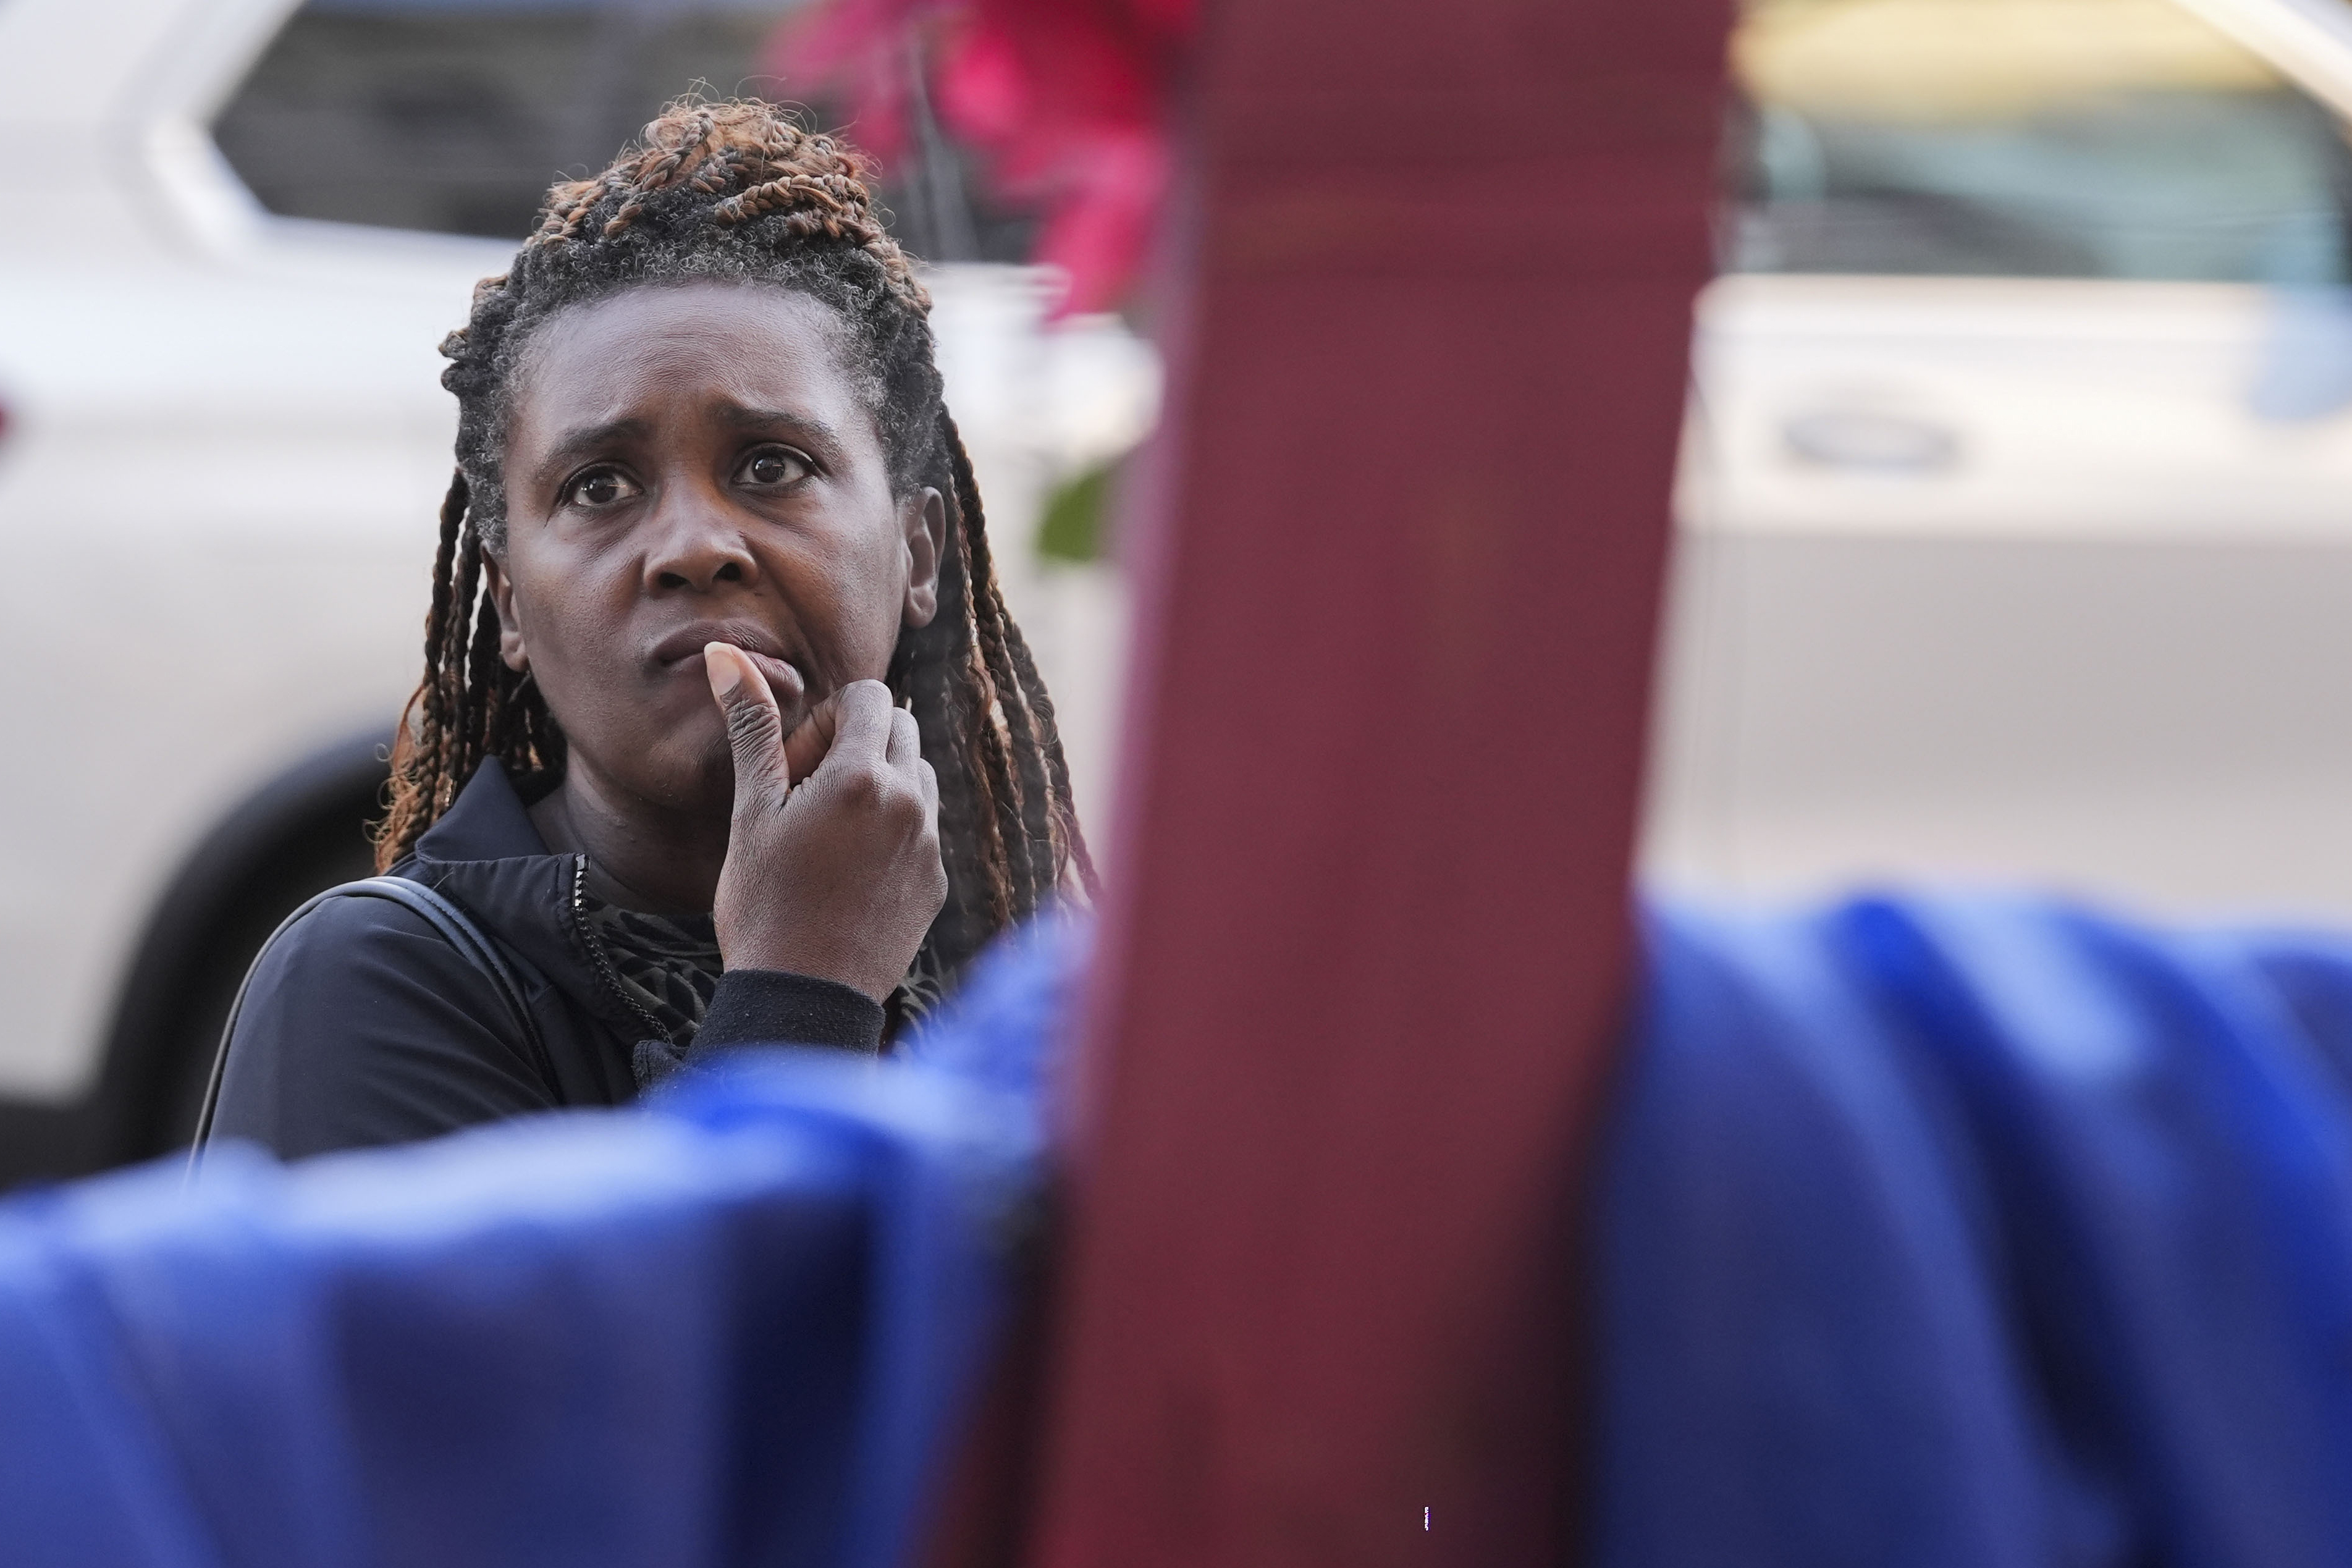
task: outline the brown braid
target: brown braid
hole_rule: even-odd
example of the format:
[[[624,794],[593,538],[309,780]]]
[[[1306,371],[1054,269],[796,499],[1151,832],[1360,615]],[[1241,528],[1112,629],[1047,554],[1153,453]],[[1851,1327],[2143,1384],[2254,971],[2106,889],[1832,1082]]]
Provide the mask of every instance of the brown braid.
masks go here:
[[[902,633],[888,679],[911,707],[940,785],[940,831],[950,895],[925,945],[929,971],[950,977],[986,940],[1076,881],[1091,893],[1095,877],[1076,821],[1052,703],[998,587],[971,460],[941,399],[924,289],[876,209],[859,154],[761,102],[680,100],[646,128],[642,140],[598,175],[553,186],[534,232],[508,274],[478,285],[467,324],[446,340],[444,384],[459,398],[458,468],[442,508],[422,681],[407,708],[395,750],[390,808],[377,833],[379,867],[402,861],[487,759],[519,777],[560,772],[566,753],[561,728],[535,684],[499,658],[498,616],[481,566],[504,549],[503,445],[514,367],[530,334],[562,310],[635,286],[699,277],[759,281],[793,289],[831,310],[848,331],[853,372],[881,437],[897,494],[929,486],[947,499],[950,525],[940,569],[939,612],[928,626]]]
[[[943,415],[956,505],[967,522],[966,549],[972,574],[985,584],[985,593],[974,597],[974,638],[1004,722],[1003,760],[1013,771],[1004,794],[1014,820],[1007,825],[1007,837],[1028,846],[1033,875],[1054,876],[1062,858],[1055,847],[1066,836],[1050,799],[1049,763],[1060,761],[1062,752],[1041,683],[1025,682],[1014,661],[1013,647],[1027,651],[997,592],[976,480],[953,421]]]

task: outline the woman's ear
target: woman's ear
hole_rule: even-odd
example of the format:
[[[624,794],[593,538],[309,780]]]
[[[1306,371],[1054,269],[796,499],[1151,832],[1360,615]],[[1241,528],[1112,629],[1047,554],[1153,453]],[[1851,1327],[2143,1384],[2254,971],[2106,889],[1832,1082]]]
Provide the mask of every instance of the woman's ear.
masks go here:
[[[937,489],[926,488],[903,499],[900,504],[903,540],[908,560],[908,580],[901,621],[908,629],[928,626],[938,612],[940,571],[943,553],[946,524],[946,503]]]
[[[500,625],[499,648],[501,659],[509,668],[519,672],[527,672],[530,667],[529,656],[515,608],[512,584],[499,557],[485,549],[482,564],[488,591],[496,606]]]

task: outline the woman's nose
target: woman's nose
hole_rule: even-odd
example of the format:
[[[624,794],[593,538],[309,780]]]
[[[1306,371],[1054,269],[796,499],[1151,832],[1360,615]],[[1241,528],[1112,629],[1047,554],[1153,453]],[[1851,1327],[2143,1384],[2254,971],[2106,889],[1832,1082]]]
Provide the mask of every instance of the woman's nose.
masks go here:
[[[646,554],[646,586],[656,591],[709,591],[722,583],[750,583],[757,574],[756,561],[724,509],[709,497],[671,489],[651,521],[656,533]]]

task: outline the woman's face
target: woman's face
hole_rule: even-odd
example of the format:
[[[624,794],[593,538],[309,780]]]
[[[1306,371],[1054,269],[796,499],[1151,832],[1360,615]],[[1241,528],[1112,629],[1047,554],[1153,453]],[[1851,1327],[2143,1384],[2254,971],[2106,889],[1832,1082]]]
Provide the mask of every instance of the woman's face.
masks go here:
[[[707,682],[701,647],[717,639],[751,650],[776,696],[787,731],[829,693],[852,680],[885,678],[901,627],[926,625],[934,614],[945,508],[936,489],[894,499],[877,429],[839,364],[846,335],[822,305],[779,288],[712,282],[641,287],[561,314],[540,331],[520,363],[506,452],[508,540],[489,571],[509,666],[530,670],[569,742],[572,770],[589,769],[603,794],[624,793],[663,809],[728,814],[733,777],[724,727]]]

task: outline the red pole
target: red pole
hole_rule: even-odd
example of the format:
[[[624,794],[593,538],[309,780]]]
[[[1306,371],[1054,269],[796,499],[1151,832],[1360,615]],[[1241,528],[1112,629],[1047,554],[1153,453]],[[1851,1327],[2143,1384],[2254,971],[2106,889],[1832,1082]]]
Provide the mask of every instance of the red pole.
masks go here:
[[[1692,297],[1706,274],[1725,18],[1718,0],[1239,0],[1214,8],[1205,31],[1171,416],[1138,563],[1143,612],[1105,947],[1089,1016],[1089,1068],[1032,1561],[1049,1568],[1552,1562],[1572,1523],[1567,1215],[1628,973],[1627,883]]]

